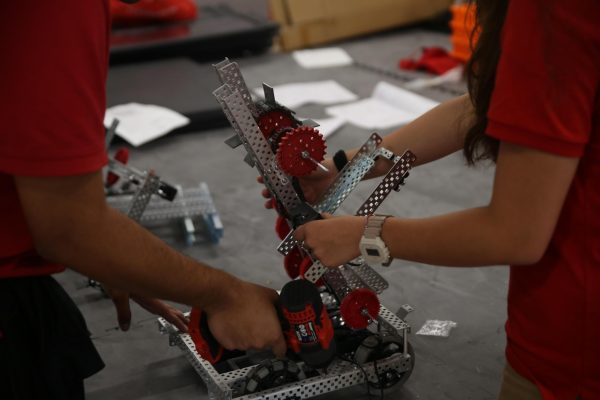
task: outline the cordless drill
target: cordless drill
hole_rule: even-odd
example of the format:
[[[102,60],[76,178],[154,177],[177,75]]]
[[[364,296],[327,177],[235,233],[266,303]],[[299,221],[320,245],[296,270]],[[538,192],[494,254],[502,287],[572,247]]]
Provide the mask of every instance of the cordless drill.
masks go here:
[[[288,282],[281,290],[278,307],[278,312],[288,347],[309,366],[316,368],[324,367],[330,363],[335,354],[335,346],[333,326],[316,286],[307,280],[301,279]],[[190,316],[189,331],[198,353],[206,360],[212,364],[216,364],[224,358],[227,353],[210,332],[206,314],[197,308],[193,308]]]
[[[309,366],[319,368],[327,366],[333,359],[336,349],[333,326],[317,288],[313,283],[303,279],[289,281],[281,290],[279,301],[279,312],[283,330],[289,348]]]

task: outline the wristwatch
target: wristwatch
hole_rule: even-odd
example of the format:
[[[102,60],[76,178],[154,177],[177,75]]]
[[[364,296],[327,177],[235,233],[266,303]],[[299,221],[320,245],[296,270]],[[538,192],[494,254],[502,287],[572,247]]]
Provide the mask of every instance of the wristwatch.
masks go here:
[[[384,241],[382,240],[381,235],[382,228],[385,221],[390,215],[369,215],[367,218],[364,232],[359,244],[359,248],[362,256],[365,262],[381,264],[384,266],[390,266],[392,259],[389,250]]]

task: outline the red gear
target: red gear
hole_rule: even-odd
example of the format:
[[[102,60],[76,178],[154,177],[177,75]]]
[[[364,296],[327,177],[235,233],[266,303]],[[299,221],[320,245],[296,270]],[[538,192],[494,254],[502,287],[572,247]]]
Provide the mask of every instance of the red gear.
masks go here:
[[[275,230],[278,235],[278,237],[282,240],[288,235],[291,230],[285,218],[280,215],[278,215],[275,226]]]
[[[118,149],[114,157],[114,159],[122,163],[123,164],[127,164],[129,157],[129,150],[123,147]],[[119,180],[119,176],[115,173],[108,171],[105,184],[107,188],[111,187]]]
[[[292,128],[297,126],[296,122],[290,112],[283,109],[272,109],[261,114],[258,118],[257,123],[265,138],[269,139],[273,133],[284,128]]]
[[[287,133],[281,140],[277,152],[277,158],[280,168],[289,175],[297,177],[306,175],[315,170],[318,166],[311,160],[302,156],[302,152],[307,152],[310,157],[319,163],[324,160],[326,146],[324,138],[315,128],[307,126],[300,126]]]
[[[354,290],[344,297],[340,306],[340,311],[341,315],[348,326],[354,329],[365,329],[368,325],[371,317],[375,318],[379,315],[380,303],[378,297],[372,290],[365,288],[359,288]],[[363,315],[363,310],[367,311],[368,315]]]
[[[300,274],[300,266],[304,260],[304,256],[298,248],[294,248],[291,252],[286,255],[284,259],[284,267],[288,275],[292,279],[296,279]]]
[[[141,0],[140,2],[133,4],[124,3],[119,0],[110,0],[110,6],[112,17],[112,22],[117,25],[135,25],[150,24],[160,22],[171,22],[188,21],[196,19],[198,15],[198,8],[196,4],[193,0]]]

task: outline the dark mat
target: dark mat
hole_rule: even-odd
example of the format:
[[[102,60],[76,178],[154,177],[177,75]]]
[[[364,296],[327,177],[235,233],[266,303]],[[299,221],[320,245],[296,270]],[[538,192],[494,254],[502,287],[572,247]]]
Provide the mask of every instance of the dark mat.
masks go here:
[[[155,61],[145,63],[114,66],[110,68],[107,83],[107,107],[132,102],[160,105],[176,111],[191,119],[189,124],[174,131],[179,133],[209,129],[228,125],[226,118],[212,93],[220,84],[211,63],[199,64],[184,58]]]
[[[190,23],[165,24],[142,27],[116,28],[112,31],[110,59],[112,64],[136,62],[172,57],[191,57],[198,60],[218,59],[227,56],[231,57],[247,53],[259,53],[271,47],[273,38],[278,31],[278,24],[265,18],[241,12],[222,4],[200,6],[198,19]]]

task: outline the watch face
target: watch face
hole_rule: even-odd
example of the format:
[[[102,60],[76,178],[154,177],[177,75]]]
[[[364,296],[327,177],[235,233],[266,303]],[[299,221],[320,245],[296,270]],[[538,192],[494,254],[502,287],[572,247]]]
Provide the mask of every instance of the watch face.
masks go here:
[[[375,248],[365,248],[366,251],[369,256],[378,257],[380,256],[380,252]]]

